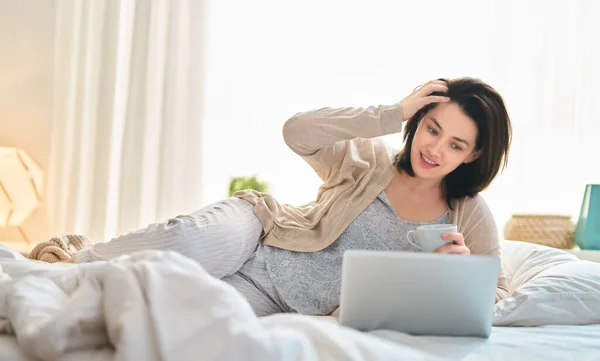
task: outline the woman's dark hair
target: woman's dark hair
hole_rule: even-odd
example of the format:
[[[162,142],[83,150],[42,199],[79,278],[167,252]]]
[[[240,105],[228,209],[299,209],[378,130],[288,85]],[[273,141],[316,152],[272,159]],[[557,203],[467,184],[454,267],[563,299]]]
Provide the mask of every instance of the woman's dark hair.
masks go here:
[[[506,167],[512,136],[512,129],[510,119],[502,98],[499,93],[486,83],[478,79],[466,78],[450,79],[440,79],[448,84],[448,93],[435,93],[431,95],[444,95],[450,98],[450,102],[457,104],[465,114],[471,118],[476,124],[478,129],[475,150],[483,152],[475,161],[468,163],[463,163],[443,179],[441,186],[447,205],[452,209],[452,201],[467,196],[473,196],[487,188],[500,171]],[[411,150],[413,139],[420,121],[431,110],[440,103],[432,103],[422,108],[408,120],[405,126],[403,139],[405,143],[403,150],[396,155],[395,165],[398,170],[411,176],[415,176],[411,163]]]

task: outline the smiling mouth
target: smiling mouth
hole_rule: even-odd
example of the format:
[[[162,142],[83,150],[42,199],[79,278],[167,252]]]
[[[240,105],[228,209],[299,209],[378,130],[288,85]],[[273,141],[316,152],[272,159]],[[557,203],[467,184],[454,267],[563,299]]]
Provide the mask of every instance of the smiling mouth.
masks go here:
[[[421,156],[424,161],[428,164],[434,166],[438,166],[440,165],[434,162],[430,159],[426,157],[422,152],[421,155]]]

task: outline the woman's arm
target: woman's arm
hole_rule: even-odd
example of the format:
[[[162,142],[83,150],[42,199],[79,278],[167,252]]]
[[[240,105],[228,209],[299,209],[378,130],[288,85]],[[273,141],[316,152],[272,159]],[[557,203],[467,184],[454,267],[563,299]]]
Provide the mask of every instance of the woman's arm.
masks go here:
[[[365,108],[324,108],[296,114],[286,122],[283,128],[283,137],[289,148],[306,160],[322,179],[326,179],[329,169],[339,162],[345,153],[351,141],[357,138],[373,138],[402,131],[403,120],[402,109],[399,103],[391,106],[373,106]]]
[[[463,234],[466,246],[470,249],[471,254],[475,254],[492,255],[501,258],[501,247],[498,230],[492,213],[482,196],[478,195],[466,202],[464,208],[459,211],[463,220],[459,231]],[[501,264],[496,293],[496,303],[510,295],[508,287],[508,280]]]
[[[450,98],[433,93],[446,93],[447,85],[444,81],[435,80],[427,83],[413,92],[400,102],[393,105],[383,106],[373,106],[365,108],[325,108],[296,114],[286,122],[283,128],[283,134],[286,144],[296,153],[305,159],[324,181],[332,167],[339,163],[353,141],[359,138],[368,139],[400,132],[402,128],[403,121],[411,117],[420,109],[428,104],[436,102],[448,102]]]
[[[497,303],[503,299],[509,297],[510,293],[508,289],[508,283],[506,282],[505,281],[503,286],[500,285],[500,278],[499,280],[499,284],[496,290],[496,294],[495,303]],[[504,279],[506,280],[506,278],[504,275]]]

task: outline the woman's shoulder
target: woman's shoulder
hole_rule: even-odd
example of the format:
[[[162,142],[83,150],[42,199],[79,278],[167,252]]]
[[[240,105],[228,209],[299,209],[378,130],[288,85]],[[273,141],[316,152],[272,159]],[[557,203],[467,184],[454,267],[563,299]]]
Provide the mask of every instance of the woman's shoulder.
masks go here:
[[[473,196],[465,196],[456,200],[455,203],[456,204],[463,208],[476,210],[479,209],[485,209],[489,210],[487,203],[482,195],[479,193]]]
[[[454,200],[452,205],[453,211],[450,212],[455,214],[454,219],[476,219],[480,220],[485,219],[492,221],[494,218],[490,208],[484,198],[480,193],[473,196],[466,196]]]

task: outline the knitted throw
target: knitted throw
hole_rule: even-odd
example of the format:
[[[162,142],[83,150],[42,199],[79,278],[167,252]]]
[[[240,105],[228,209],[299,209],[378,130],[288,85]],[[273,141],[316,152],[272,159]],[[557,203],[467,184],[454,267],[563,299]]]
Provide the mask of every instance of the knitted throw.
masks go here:
[[[29,253],[28,257],[29,259],[38,260],[51,263],[67,261],[69,259],[78,251],[85,247],[92,245],[92,243],[90,239],[84,236],[78,235],[66,235],[59,237],[55,237],[47,241],[37,244],[33,250]]]

